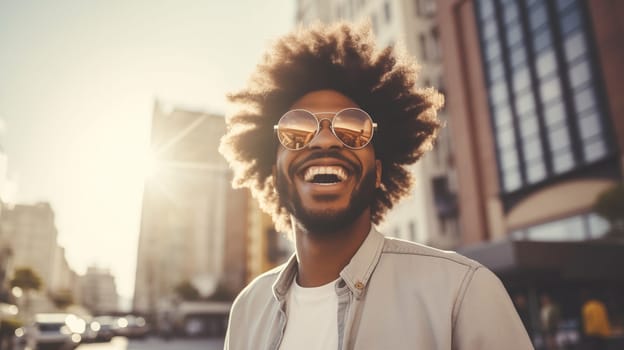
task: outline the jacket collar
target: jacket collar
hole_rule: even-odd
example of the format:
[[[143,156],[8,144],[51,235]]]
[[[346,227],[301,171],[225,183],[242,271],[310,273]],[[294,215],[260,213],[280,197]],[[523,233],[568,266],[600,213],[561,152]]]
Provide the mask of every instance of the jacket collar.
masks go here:
[[[384,242],[384,236],[371,225],[371,230],[362,244],[345,268],[340,273],[340,277],[355,296],[359,298],[365,290],[372,274],[380,258]],[[273,294],[276,299],[281,302],[285,299],[286,294],[297,273],[297,259],[294,253],[286,263],[273,285]],[[341,281],[337,283],[340,285]]]

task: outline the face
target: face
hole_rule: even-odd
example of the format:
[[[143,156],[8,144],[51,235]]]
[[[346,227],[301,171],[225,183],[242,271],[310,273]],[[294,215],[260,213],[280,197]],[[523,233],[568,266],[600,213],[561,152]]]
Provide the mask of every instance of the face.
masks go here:
[[[381,178],[381,162],[376,160],[372,144],[357,150],[348,148],[331,132],[330,121],[333,117],[332,113],[316,115],[319,119],[328,118],[321,123],[321,129],[308,145],[300,150],[294,151],[286,149],[280,144],[277,151],[277,159],[274,171],[275,185],[280,198],[280,204],[286,208],[308,232],[332,232],[345,228],[365,212],[368,212]],[[333,90],[321,90],[306,94],[292,105],[290,109],[305,109],[314,113],[325,112],[337,112],[345,108],[360,107],[347,97]]]

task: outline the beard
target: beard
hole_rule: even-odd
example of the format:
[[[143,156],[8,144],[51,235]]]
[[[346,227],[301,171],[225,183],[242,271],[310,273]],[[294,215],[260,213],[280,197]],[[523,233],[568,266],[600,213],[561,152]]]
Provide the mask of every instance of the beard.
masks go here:
[[[366,209],[370,208],[376,192],[376,172],[374,168],[366,172],[352,193],[347,208],[339,210],[333,209],[329,209],[313,211],[304,207],[302,200],[294,185],[291,186],[287,176],[283,171],[278,170],[276,176],[276,188],[279,197],[280,205],[286,208],[296,219],[298,224],[302,226],[307,232],[314,233],[318,235],[330,235],[342,230],[352,224]]]

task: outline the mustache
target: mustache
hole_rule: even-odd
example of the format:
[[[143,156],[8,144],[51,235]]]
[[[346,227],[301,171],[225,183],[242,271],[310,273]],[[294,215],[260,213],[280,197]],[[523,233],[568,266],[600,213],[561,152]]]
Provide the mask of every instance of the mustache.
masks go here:
[[[314,151],[308,155],[297,161],[292,164],[289,171],[289,175],[292,177],[301,166],[307,162],[314,160],[324,158],[322,159],[333,158],[339,160],[348,164],[352,169],[357,170],[361,168],[358,163],[349,158],[344,155],[338,150],[329,149],[331,150],[320,150]]]

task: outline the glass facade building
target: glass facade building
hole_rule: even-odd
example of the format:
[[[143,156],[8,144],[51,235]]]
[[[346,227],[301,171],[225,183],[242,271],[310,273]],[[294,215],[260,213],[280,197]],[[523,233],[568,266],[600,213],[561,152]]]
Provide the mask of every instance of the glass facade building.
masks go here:
[[[501,191],[503,196],[577,170],[600,161],[613,154],[615,147],[604,105],[600,100],[601,92],[601,82],[597,73],[592,38],[584,3],[576,0],[539,1],[535,0],[475,0],[476,16],[480,39],[496,148]]]

